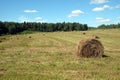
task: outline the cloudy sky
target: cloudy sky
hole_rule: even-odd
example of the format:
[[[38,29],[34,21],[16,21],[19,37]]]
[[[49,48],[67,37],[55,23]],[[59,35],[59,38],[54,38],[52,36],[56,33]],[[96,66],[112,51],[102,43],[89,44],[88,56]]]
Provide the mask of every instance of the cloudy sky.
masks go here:
[[[0,0],[0,21],[8,21],[21,22],[25,21],[32,22],[47,22],[51,23],[62,22],[77,22],[85,24],[88,24],[89,26],[93,26],[95,27],[102,24],[111,24],[120,22],[120,0]]]

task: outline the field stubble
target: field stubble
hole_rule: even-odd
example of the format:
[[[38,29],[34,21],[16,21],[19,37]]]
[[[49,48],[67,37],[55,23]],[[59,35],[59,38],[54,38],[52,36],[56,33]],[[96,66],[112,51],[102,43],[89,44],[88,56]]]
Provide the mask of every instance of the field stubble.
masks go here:
[[[79,31],[75,32],[55,32],[37,33],[21,35],[13,35],[1,36],[0,39],[1,39],[0,46],[0,80],[120,80],[120,34],[120,30],[116,29],[112,29],[108,30],[101,30],[87,31],[85,32],[86,34],[85,35],[81,34],[84,33]],[[106,57],[100,58],[80,58],[76,56],[77,48],[79,41],[85,38],[88,38],[93,36],[91,35],[96,35],[100,37],[100,41],[101,41],[105,48],[105,53]],[[31,36],[31,38],[28,37]]]

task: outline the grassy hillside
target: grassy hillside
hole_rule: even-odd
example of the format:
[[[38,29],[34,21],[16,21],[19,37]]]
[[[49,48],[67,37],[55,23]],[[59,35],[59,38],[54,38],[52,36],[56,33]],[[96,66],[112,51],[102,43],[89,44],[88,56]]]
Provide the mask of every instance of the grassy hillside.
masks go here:
[[[120,80],[120,29],[111,29],[107,30],[100,30],[88,31],[84,32],[87,34],[83,35],[83,32],[60,32],[40,33],[26,34],[18,35],[14,35],[0,36],[0,80]],[[101,41],[105,48],[105,52],[104,54],[109,57],[99,58],[80,58],[76,56],[77,46],[80,40],[82,39],[91,37],[92,35],[96,35],[100,37],[100,41]]]

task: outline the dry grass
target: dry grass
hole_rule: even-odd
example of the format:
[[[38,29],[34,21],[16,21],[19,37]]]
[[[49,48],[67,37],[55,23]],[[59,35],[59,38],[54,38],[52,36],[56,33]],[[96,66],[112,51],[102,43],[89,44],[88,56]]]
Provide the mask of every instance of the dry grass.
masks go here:
[[[88,33],[85,35],[82,34],[83,32],[62,32],[44,33],[46,35],[43,35],[43,33],[36,33],[23,35],[9,35],[0,37],[0,39],[2,38],[6,38],[6,40],[2,40],[0,44],[0,80],[120,80],[120,44],[120,30],[118,29],[113,29],[109,30],[100,30],[88,31],[84,33]],[[75,53],[76,53],[77,47],[79,41],[85,38],[91,37],[94,34],[98,35],[101,39],[99,40],[103,43],[105,50],[104,54],[108,56],[109,57],[99,58],[78,58]],[[33,36],[29,40],[28,36]]]

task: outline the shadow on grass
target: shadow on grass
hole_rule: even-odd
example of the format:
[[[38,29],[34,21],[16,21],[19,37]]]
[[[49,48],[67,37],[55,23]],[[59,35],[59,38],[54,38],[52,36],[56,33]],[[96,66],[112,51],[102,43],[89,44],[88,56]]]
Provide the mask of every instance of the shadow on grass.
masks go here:
[[[110,57],[106,55],[102,55],[103,58]]]

